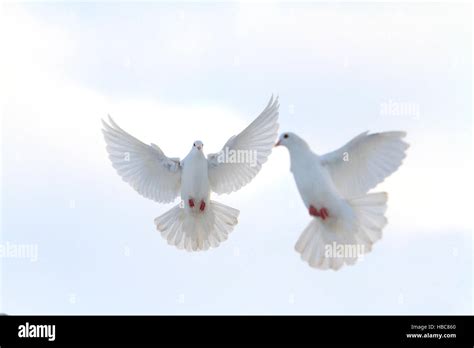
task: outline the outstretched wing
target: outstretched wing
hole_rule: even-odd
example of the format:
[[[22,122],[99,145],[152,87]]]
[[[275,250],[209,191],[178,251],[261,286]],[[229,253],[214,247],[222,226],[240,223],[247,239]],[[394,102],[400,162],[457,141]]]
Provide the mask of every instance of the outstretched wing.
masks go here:
[[[148,145],[144,143],[122,130],[109,115],[109,123],[103,122],[103,133],[107,146],[106,148],[113,166],[124,181],[130,184],[138,193],[147,198],[160,202],[165,203],[173,201],[177,196],[179,192],[181,179],[181,169],[179,159],[166,157],[162,150],[154,144]]]
[[[406,155],[405,151],[410,146],[402,139],[406,136],[405,132],[394,131],[370,134],[367,131],[359,135],[342,147],[321,157],[323,164],[327,167],[334,182],[337,188],[342,195],[347,198],[359,196],[364,194],[377,185],[399,168]]]
[[[218,153],[208,155],[209,180],[212,190],[219,194],[236,191],[251,181],[258,173],[270,154],[274,145],[277,136],[279,108],[278,97],[273,101],[273,96],[264,110],[250,125],[237,135],[232,137],[227,141],[222,150]]]

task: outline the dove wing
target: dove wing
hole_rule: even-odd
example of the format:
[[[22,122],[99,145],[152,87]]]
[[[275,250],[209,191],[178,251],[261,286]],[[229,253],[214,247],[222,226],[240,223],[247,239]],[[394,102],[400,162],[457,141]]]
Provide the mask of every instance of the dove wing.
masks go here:
[[[326,166],[329,171],[333,181],[340,193],[347,198],[360,196],[366,193],[381,182],[395,171],[401,164],[406,155],[405,152],[409,146],[403,139],[407,134],[404,132],[393,131],[395,132],[386,132],[369,134],[365,132],[357,136],[339,149],[321,156],[322,163]]]
[[[250,182],[258,173],[270,154],[274,145],[278,130],[278,124],[279,106],[278,97],[274,100],[272,97],[263,112],[246,128],[240,133],[230,138],[219,153],[208,154],[208,170],[211,189],[218,194],[226,193],[230,193],[239,189]],[[232,163],[225,158],[226,153],[231,156],[232,152],[240,161]],[[242,157],[245,158],[252,160],[242,161]]]
[[[168,158],[158,146],[154,144],[148,145],[135,138],[120,128],[109,115],[109,123],[103,121],[103,133],[107,145],[106,148],[113,166],[124,181],[128,183],[140,194],[145,197],[155,201],[165,203],[173,201],[179,193],[181,181],[181,168],[179,159],[175,158]]]

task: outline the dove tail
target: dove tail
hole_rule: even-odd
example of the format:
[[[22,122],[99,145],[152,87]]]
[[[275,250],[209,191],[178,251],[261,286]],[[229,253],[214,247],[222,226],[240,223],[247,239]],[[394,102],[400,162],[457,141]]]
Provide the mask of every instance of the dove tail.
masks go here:
[[[382,230],[388,221],[385,216],[387,197],[387,193],[373,193],[348,200],[350,214],[344,218],[328,218],[324,221],[318,218],[313,219],[300,236],[295,246],[296,251],[300,253],[303,260],[309,263],[311,267],[322,269],[330,269],[337,270],[345,264],[352,265],[364,254],[371,251],[373,244],[382,237]]]
[[[239,210],[230,207],[214,201],[210,201],[210,203],[203,212],[196,209],[196,211],[188,211],[179,204],[154,220],[155,224],[157,228],[170,245],[174,245],[179,249],[185,249],[188,251],[193,251],[206,250],[212,247],[214,248],[227,239],[229,234],[238,222]]]

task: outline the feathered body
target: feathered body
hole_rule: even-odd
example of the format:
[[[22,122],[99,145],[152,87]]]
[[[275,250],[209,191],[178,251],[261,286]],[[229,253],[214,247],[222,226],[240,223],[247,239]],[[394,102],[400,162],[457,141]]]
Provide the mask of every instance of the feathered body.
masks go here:
[[[181,161],[182,171],[181,199],[185,202],[189,202],[189,199],[197,200],[198,202],[203,201],[206,203],[209,201],[211,192],[208,174],[208,162],[202,151],[192,149],[190,153]],[[186,204],[187,209],[190,210],[189,204]]]
[[[293,174],[297,188],[304,203],[307,209],[312,205],[319,207],[325,207],[332,212],[331,216],[336,217],[340,217],[351,212],[347,203],[339,194],[333,182],[327,169],[322,163],[319,156],[311,151],[307,144],[298,144],[298,145],[290,150],[291,156],[291,165],[290,169]]]

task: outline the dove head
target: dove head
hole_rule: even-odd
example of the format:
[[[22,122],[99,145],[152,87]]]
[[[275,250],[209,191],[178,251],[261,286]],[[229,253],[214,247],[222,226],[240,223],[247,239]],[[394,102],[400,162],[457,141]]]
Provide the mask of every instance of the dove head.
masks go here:
[[[198,151],[202,151],[203,147],[203,143],[200,141],[198,140],[194,142],[193,145],[193,149],[197,149]]]
[[[281,134],[275,146],[284,146],[288,148],[290,150],[301,147],[308,147],[307,143],[301,138],[295,134],[290,132],[286,132]]]

